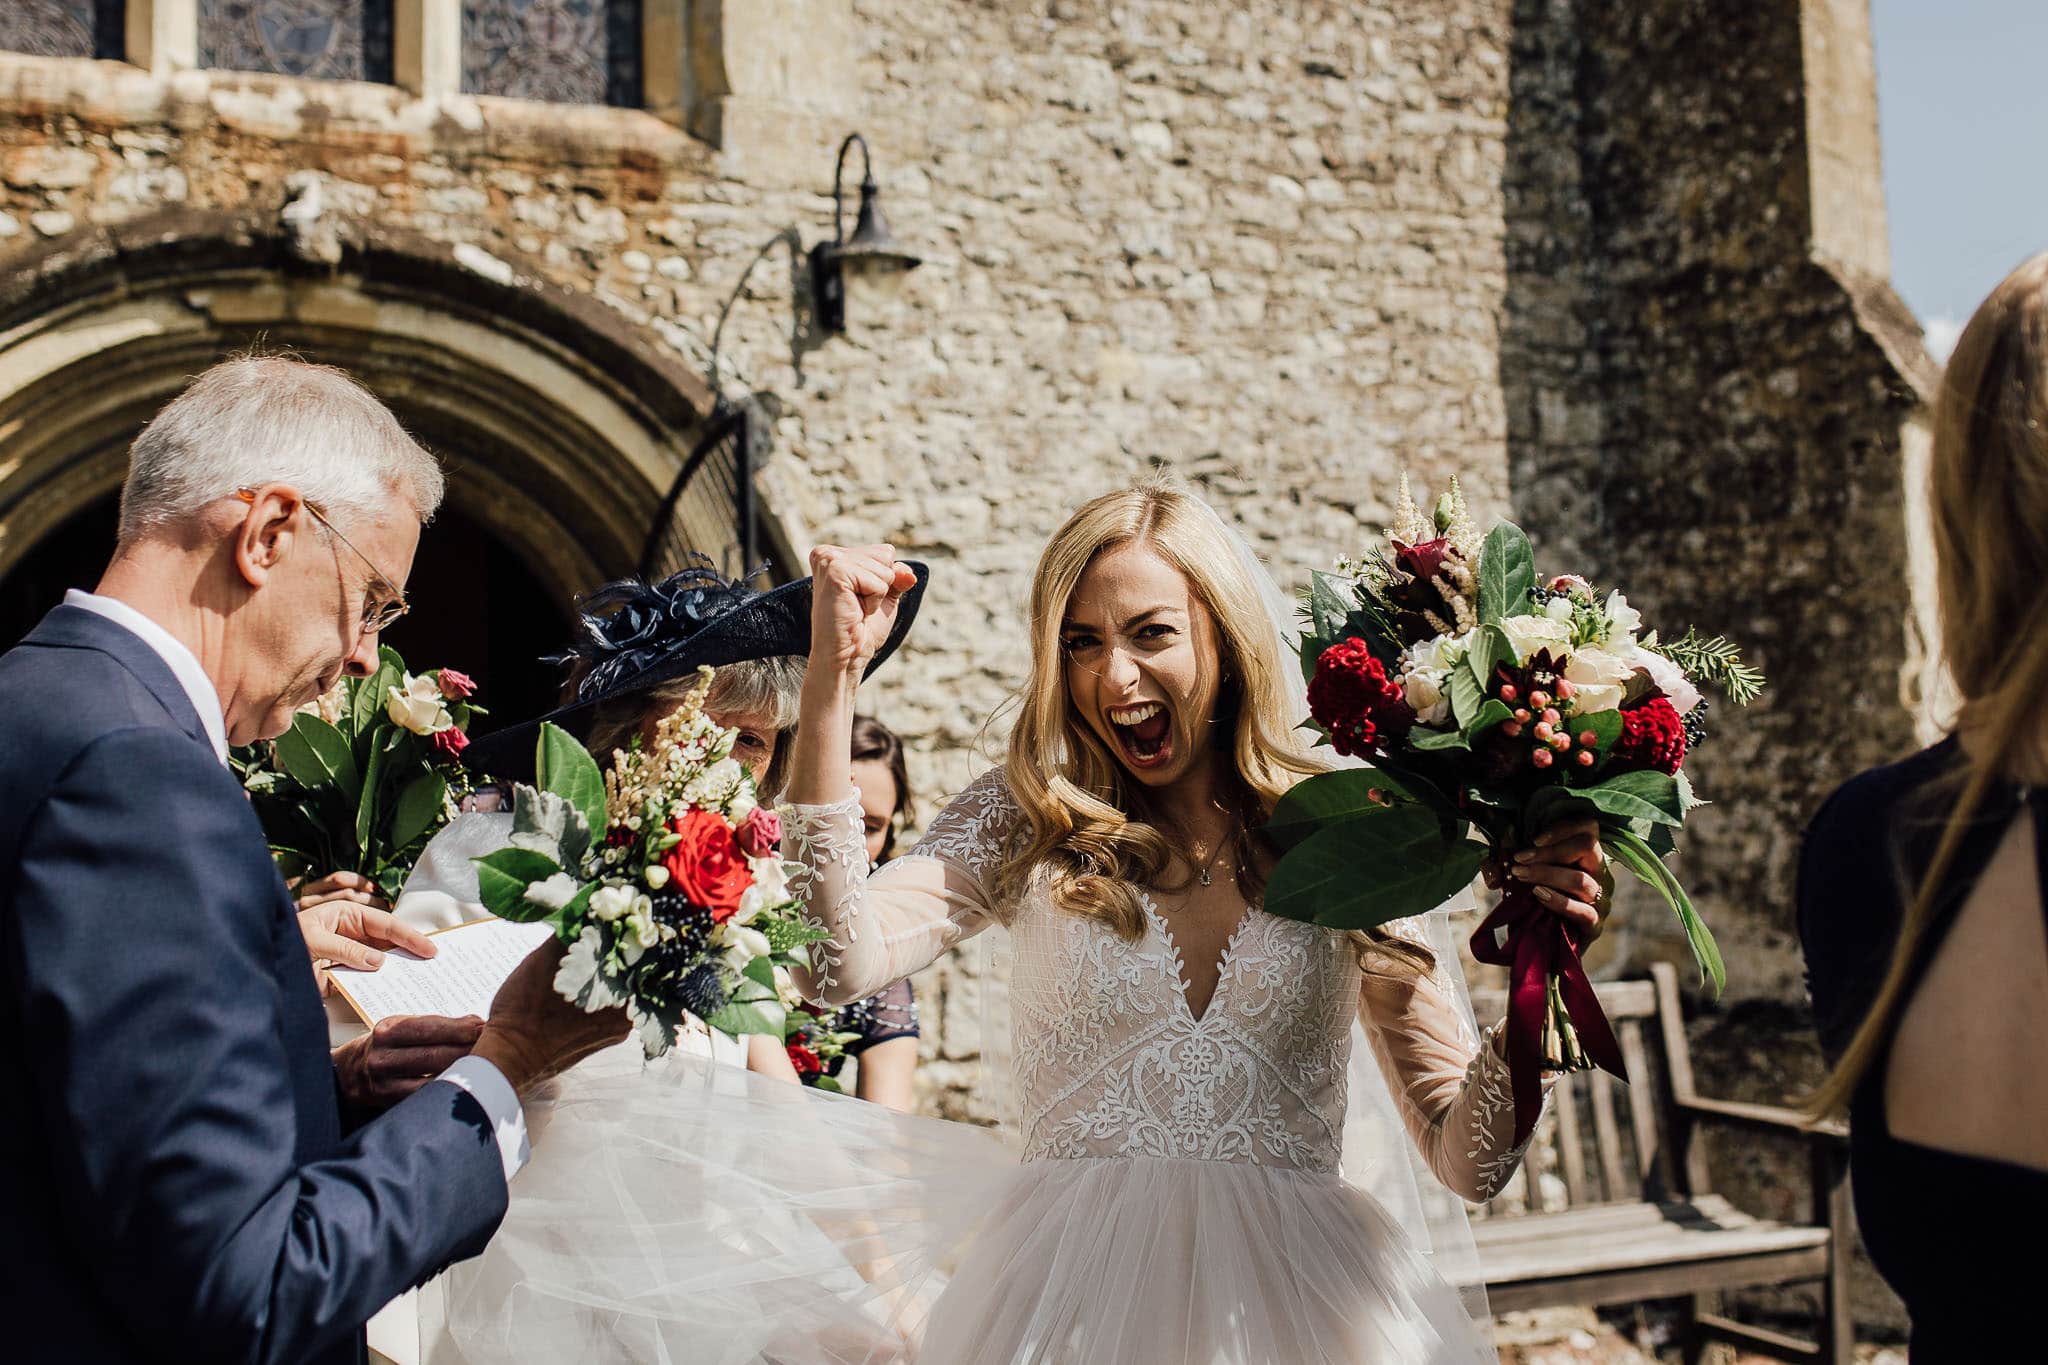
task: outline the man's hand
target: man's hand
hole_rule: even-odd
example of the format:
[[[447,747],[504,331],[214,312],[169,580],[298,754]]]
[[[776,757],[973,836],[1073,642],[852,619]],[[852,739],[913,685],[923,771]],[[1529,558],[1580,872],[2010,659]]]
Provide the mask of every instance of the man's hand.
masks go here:
[[[337,872],[298,887],[299,925],[314,963],[323,995],[327,993],[332,983],[323,968],[329,964],[369,971],[380,967],[385,949],[402,948],[421,957],[432,957],[437,950],[430,937],[396,919],[373,882],[353,872]]]
[[[626,1037],[630,1027],[623,1008],[588,1013],[562,997],[552,984],[565,952],[559,940],[551,938],[528,955],[499,988],[473,1053],[497,1066],[518,1093]]]
[[[433,1016],[394,1016],[382,1020],[369,1032],[332,1052],[341,1094],[351,1105],[372,1110],[383,1110],[404,1099],[472,1050],[484,1027],[484,1021],[473,1016],[458,1019]]]

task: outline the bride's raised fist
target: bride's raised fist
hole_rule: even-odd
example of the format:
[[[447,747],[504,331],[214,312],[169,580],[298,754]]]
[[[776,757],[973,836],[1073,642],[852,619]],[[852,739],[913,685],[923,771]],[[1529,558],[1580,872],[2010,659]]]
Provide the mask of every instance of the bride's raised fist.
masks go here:
[[[908,566],[896,560],[892,545],[879,544],[862,547],[819,546],[810,552],[813,609],[811,659],[847,673],[859,673],[886,642],[896,622],[900,596],[916,584],[915,576]]]

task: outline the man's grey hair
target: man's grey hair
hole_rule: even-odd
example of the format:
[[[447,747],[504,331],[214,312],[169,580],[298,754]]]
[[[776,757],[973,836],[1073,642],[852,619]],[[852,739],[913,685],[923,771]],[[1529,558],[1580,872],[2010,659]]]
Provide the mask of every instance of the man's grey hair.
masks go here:
[[[425,524],[444,497],[445,478],[436,460],[407,434],[394,415],[370,392],[339,369],[281,356],[249,356],[224,361],[203,373],[149,423],[131,446],[129,472],[122,490],[118,539],[121,543],[188,519],[212,501],[270,483],[289,485],[343,529],[386,515],[395,495]]]

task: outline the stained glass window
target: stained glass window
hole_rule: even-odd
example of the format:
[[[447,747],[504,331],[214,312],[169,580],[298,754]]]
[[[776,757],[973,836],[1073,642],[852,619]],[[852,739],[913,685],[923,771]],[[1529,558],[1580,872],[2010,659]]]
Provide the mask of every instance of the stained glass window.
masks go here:
[[[463,0],[463,91],[554,102],[637,106],[641,101],[640,0]]]
[[[308,78],[390,82],[392,0],[199,0],[199,63],[202,67],[261,72]]]
[[[0,0],[0,49],[40,56],[120,59],[124,53],[123,0]]]

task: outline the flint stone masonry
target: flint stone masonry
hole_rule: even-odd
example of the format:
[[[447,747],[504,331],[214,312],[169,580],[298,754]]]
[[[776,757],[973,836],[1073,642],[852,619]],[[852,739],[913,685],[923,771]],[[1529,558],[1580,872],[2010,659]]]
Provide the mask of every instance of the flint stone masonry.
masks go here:
[[[1747,643],[1775,689],[1748,715],[1719,714],[1696,777],[1712,798],[1681,866],[1729,956],[1730,1001],[1699,1006],[1701,1065],[1732,1089],[1778,1098],[1816,1073],[1797,1043],[1803,1007],[1789,902],[1798,831],[1824,792],[1850,772],[1911,748],[1930,643],[1895,585],[1908,576],[1905,448],[1931,375],[1913,322],[1888,289],[1864,0],[1772,0],[1735,8],[1694,0],[980,0],[729,0],[693,7],[686,67],[648,85],[663,113],[414,96],[392,88],[0,55],[0,267],[60,273],[74,238],[175,213],[266,215],[281,223],[306,271],[347,271],[364,224],[436,243],[482,282],[582,295],[687,370],[703,371],[723,312],[721,385],[778,400],[761,493],[785,544],[884,539],[933,565],[933,587],[912,646],[879,677],[863,704],[907,736],[924,819],[1000,750],[1003,701],[1026,668],[1021,612],[1038,547],[1077,502],[1157,463],[1177,468],[1223,508],[1287,585],[1377,533],[1404,469],[1423,488],[1458,474],[1481,515],[1512,514],[1533,533],[1541,562],[1620,583],[1653,624],[1694,622]],[[893,230],[926,258],[893,295],[852,291],[847,335],[822,343],[799,308],[805,273],[778,233],[809,245],[830,234],[832,154],[852,129],[865,133]],[[979,957],[969,951],[924,974],[925,1098],[936,1111],[984,1118]],[[1595,965],[1618,975],[1684,952],[1659,906],[1628,895]],[[1782,1164],[1747,1172],[1758,1210],[1804,1180]],[[0,478],[0,531],[30,543],[36,527]],[[489,511],[506,529],[538,514],[512,498]],[[514,464],[556,457],[512,444],[491,457]]]

